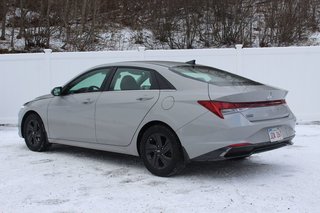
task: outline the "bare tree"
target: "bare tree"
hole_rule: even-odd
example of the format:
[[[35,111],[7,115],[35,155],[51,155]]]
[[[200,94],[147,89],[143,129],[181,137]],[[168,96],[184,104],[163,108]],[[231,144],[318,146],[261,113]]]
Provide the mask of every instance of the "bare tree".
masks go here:
[[[320,0],[314,0],[196,0],[137,0],[133,1],[123,0],[40,0],[36,1],[32,0],[0,0],[1,39],[5,39],[6,29],[11,28],[11,43],[16,39],[25,39],[25,48],[28,52],[50,47],[53,39],[58,39],[64,42],[60,50],[69,51],[83,51],[100,49],[99,43],[106,41],[105,33],[113,34],[127,28],[132,31],[131,43],[146,45],[150,48],[166,48],[177,49],[192,48],[231,47],[240,42],[248,47],[257,45],[264,46],[285,46],[300,43],[307,40],[310,34],[319,31],[320,11]],[[116,39],[121,39],[122,35],[118,35]],[[19,30],[18,36],[14,33]],[[152,33],[152,39],[148,38]]]
[[[5,40],[6,38],[5,39],[6,29],[6,19],[8,11],[8,4],[9,4],[8,0],[1,0],[0,3],[0,16],[2,21],[1,22],[1,34],[0,38],[1,40]]]

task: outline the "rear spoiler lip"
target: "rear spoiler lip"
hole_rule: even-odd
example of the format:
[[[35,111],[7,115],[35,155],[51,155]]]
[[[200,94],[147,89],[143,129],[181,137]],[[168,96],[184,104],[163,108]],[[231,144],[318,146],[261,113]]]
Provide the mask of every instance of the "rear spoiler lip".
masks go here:
[[[208,93],[210,100],[233,103],[234,102],[257,102],[270,101],[281,100],[285,99],[288,93],[288,91],[265,85],[257,86],[245,86],[238,87],[234,86],[228,87],[223,87],[217,86],[210,84],[208,84]]]

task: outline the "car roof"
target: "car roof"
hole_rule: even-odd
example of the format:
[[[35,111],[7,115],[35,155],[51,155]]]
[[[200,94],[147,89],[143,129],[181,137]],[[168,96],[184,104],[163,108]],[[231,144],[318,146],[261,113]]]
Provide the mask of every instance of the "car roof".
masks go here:
[[[185,62],[167,61],[127,61],[123,62],[119,62],[107,64],[99,65],[99,67],[104,66],[135,66],[140,65],[138,66],[149,65],[156,65],[169,68],[170,67],[181,65],[187,65],[187,63]]]

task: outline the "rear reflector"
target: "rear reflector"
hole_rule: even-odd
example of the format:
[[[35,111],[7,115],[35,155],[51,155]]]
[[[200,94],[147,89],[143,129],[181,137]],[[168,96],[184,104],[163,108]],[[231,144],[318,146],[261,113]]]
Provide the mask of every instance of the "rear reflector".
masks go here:
[[[286,101],[284,100],[265,101],[261,102],[246,102],[234,103],[230,102],[210,101],[206,101],[200,100],[202,101],[198,101],[198,103],[221,118],[224,119],[224,117],[222,111],[222,110],[231,109],[251,108],[262,107],[273,106],[277,105],[286,104]]]
[[[239,143],[237,144],[233,144],[228,146],[228,147],[233,148],[244,147],[252,145],[253,144],[247,143]]]

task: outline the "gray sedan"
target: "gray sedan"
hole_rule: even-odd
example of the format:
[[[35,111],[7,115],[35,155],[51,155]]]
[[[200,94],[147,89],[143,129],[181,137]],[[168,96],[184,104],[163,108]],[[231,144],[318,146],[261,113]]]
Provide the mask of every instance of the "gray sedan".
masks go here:
[[[61,87],[54,88],[50,95],[42,96],[24,104],[19,114],[19,135],[24,138],[29,149],[33,151],[46,151],[55,143],[128,154],[141,157],[147,169],[152,173],[159,176],[171,176],[182,170],[188,161],[208,161],[228,159],[241,159],[256,153],[279,148],[290,144],[295,134],[295,117],[287,105],[285,99],[287,91],[262,84],[228,72],[214,68],[195,64],[195,61],[185,62],[142,61],[144,62],[126,62],[102,65],[93,68],[76,77]]]

